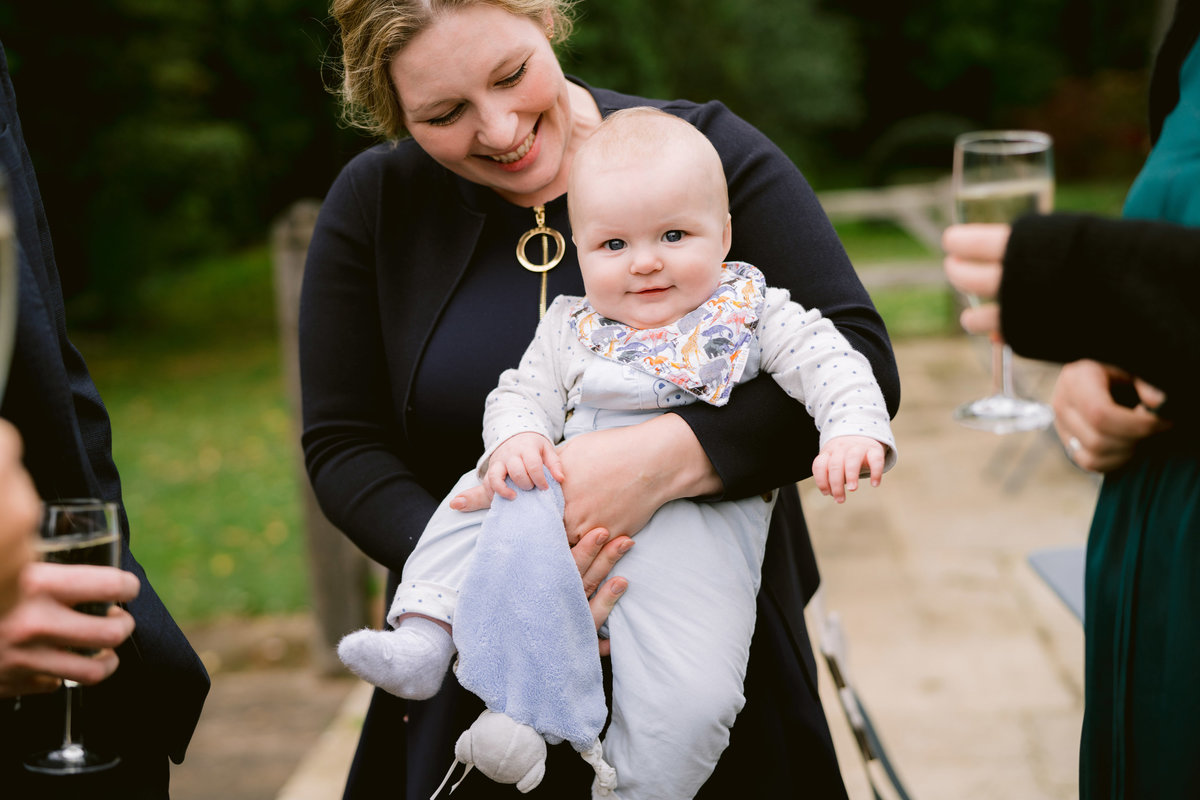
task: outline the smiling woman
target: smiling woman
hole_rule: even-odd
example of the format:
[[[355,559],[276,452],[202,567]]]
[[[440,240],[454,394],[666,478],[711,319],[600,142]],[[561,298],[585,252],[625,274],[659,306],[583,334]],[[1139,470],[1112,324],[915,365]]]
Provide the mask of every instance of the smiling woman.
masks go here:
[[[429,27],[435,14],[464,4],[403,2],[397,3],[363,2],[359,0],[332,0],[330,12],[338,23],[343,54],[342,82],[334,90],[342,99],[342,112],[347,122],[383,139],[395,139],[405,135],[406,127],[390,73],[391,57],[406,48],[412,38]],[[565,41],[572,31],[573,21],[568,12],[570,4],[559,0],[489,0],[486,5],[507,11],[513,18],[524,18],[541,27],[551,44]]]
[[[599,109],[583,87],[566,81],[546,34],[552,27],[548,21],[544,26],[491,5],[473,5],[448,15],[419,34],[392,59],[390,71],[406,129],[427,154],[451,172],[495,191],[514,205],[535,206],[563,194],[572,156],[586,132],[600,122]]]
[[[336,0],[332,10],[343,34],[344,95],[374,131],[389,139],[352,160],[326,196],[309,251],[301,305],[300,343],[306,462],[313,488],[328,517],[370,556],[390,569],[388,597],[439,501],[480,454],[484,400],[503,370],[518,363],[537,326],[539,293],[583,295],[582,277],[566,207],[566,190],[575,152],[605,116],[624,107],[652,105],[693,123],[714,145],[729,183],[734,228],[728,258],[753,263],[804,307],[820,310],[870,363],[894,414],[900,391],[886,331],[808,184],[778,147],[719,103],[662,102],[595,88],[562,73],[551,44],[569,28],[562,0]],[[720,412],[694,404],[629,427],[579,434],[561,449],[565,527],[586,586],[599,586],[590,602],[597,624],[604,621],[624,586],[603,580],[629,541],[666,502],[692,497],[751,498],[783,486],[772,518],[742,708],[724,755],[697,798],[752,791],[837,798],[845,794],[819,697],[802,609],[819,581],[794,483],[808,476],[818,443],[812,419],[767,376],[746,382]],[[483,710],[479,701],[449,680],[430,701],[408,702],[378,690],[372,701],[346,791],[348,798],[388,795],[429,798],[451,762],[455,739]],[[542,797],[582,796],[592,771],[566,748],[551,748],[545,779],[533,794]],[[562,262],[546,274],[526,272],[514,251],[533,225],[562,235]],[[507,790],[471,776],[455,794],[485,798]],[[655,592],[649,580],[628,591]]]

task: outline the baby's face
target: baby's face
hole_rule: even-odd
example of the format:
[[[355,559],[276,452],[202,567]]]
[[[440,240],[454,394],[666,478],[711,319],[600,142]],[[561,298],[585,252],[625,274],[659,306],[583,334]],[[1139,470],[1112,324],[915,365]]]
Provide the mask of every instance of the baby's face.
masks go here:
[[[730,247],[730,217],[721,199],[713,193],[714,177],[696,169],[695,159],[675,153],[648,162],[601,166],[592,161],[587,172],[577,176],[571,195],[573,232],[587,296],[592,306],[602,315],[638,329],[661,327],[676,321],[705,302],[718,286],[722,263]]]

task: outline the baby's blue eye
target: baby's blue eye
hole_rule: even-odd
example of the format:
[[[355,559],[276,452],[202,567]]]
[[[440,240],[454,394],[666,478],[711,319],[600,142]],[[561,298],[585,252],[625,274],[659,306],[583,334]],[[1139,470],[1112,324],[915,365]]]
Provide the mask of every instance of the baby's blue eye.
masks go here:
[[[679,230],[669,230],[662,237],[665,242],[680,242],[684,237],[684,232]]]
[[[618,251],[623,249],[627,246],[624,240],[616,239],[611,239],[603,242],[603,247],[611,251]]]

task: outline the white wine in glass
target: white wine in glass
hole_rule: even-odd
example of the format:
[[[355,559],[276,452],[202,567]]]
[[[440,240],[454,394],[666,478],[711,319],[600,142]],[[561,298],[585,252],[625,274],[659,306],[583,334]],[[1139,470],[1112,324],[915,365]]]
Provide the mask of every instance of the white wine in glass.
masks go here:
[[[1010,223],[1025,213],[1048,213],[1053,207],[1054,186],[1052,140],[1047,134],[1034,131],[981,131],[959,135],[955,143],[952,181],[956,221],[962,223]],[[970,427],[1001,434],[1043,429],[1053,423],[1053,409],[1044,403],[1017,395],[1013,382],[1011,347],[1001,342],[993,341],[993,390],[989,396],[959,406],[954,413],[955,420]]]
[[[46,503],[36,547],[41,561],[62,564],[81,564],[117,567],[120,561],[121,541],[117,504],[93,499],[71,499]],[[84,746],[80,726],[82,688],[77,682],[63,679],[66,707],[62,742],[57,748],[30,756],[24,762],[26,769],[39,773],[63,775],[95,772],[116,766],[120,761],[118,756],[99,753]],[[77,604],[74,610],[98,616],[107,615],[110,604],[105,601]],[[82,655],[93,655],[94,651],[81,651]]]

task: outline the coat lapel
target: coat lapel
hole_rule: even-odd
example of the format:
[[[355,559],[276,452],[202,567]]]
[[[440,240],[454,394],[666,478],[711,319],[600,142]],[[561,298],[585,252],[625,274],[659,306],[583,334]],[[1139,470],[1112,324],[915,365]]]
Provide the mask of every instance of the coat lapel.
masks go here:
[[[403,298],[402,314],[394,314],[394,309],[380,309],[381,318],[392,320],[384,326],[395,334],[388,337],[388,359],[392,364],[391,374],[403,376],[397,409],[403,441],[409,438],[407,415],[411,407],[411,394],[421,359],[428,346],[437,322],[466,274],[487,217],[485,211],[465,197],[456,177],[449,176],[439,183],[440,189],[452,196],[444,203],[431,201],[426,196],[404,203],[411,224],[405,227],[405,232],[390,236],[387,247],[398,251],[393,257],[385,253],[378,260],[379,264],[414,264],[416,268],[383,271],[380,275],[380,298]]]

